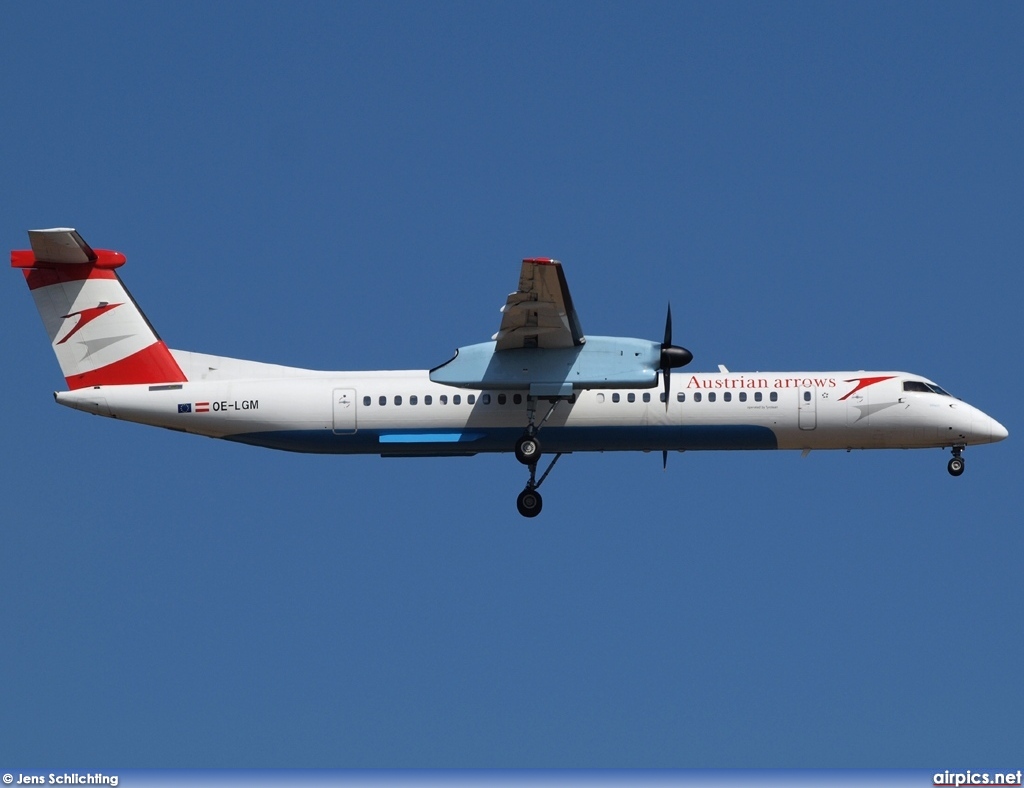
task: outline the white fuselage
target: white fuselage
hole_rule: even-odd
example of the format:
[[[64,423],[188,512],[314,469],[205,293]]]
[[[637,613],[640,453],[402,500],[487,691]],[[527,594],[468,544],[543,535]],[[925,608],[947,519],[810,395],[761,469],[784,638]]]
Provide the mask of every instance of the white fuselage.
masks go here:
[[[96,386],[55,394],[59,403],[101,415],[255,445],[301,452],[442,456],[511,451],[528,423],[526,392],[477,390],[432,383],[426,370],[354,372],[323,372],[172,351],[189,380],[181,383]],[[837,372],[676,373],[666,404],[662,388],[586,390],[556,404],[540,433],[545,452],[637,450],[824,449],[912,448],[964,446],[999,441],[1008,433],[999,423],[976,408],[943,392],[923,377],[902,372],[841,371]],[[536,405],[538,423],[552,406],[543,400]]]

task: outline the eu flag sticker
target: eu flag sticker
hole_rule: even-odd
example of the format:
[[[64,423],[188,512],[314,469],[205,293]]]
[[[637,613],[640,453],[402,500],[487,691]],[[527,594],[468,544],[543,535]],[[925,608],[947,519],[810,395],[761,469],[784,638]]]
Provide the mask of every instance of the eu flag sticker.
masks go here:
[[[178,404],[178,414],[187,413],[192,413],[192,407],[191,403],[186,403],[184,404]]]

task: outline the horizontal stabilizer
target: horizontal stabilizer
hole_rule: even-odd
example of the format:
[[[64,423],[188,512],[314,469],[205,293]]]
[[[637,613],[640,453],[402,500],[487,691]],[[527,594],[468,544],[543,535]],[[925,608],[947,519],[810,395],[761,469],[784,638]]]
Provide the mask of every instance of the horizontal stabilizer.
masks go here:
[[[63,263],[69,264],[94,262],[97,258],[95,253],[73,228],[53,228],[45,230],[29,230],[28,233],[34,257],[36,262]]]
[[[72,265],[89,265],[101,269],[114,269],[126,263],[125,255],[115,251],[92,249],[73,228],[53,228],[41,230],[28,230],[31,250],[14,250],[11,254],[12,267],[24,269],[49,268]]]

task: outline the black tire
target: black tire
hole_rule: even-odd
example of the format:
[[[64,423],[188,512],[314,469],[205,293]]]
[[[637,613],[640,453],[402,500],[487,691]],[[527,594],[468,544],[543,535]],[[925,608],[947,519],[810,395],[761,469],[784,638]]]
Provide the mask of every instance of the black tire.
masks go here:
[[[949,462],[947,468],[950,475],[957,477],[963,474],[965,468],[965,464],[963,459],[959,457],[954,457]]]
[[[542,500],[541,496],[536,490],[528,489],[524,489],[517,498],[517,508],[520,514],[524,517],[530,518],[535,517],[541,512],[542,506]]]
[[[517,460],[524,465],[532,465],[538,462],[541,455],[541,449],[539,441],[534,437],[524,435],[516,442],[515,449],[515,455]]]

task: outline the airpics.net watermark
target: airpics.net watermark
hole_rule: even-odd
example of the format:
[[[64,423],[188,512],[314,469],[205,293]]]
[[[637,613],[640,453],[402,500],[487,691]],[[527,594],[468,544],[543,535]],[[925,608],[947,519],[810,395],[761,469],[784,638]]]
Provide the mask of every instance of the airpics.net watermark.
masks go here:
[[[4,773],[3,778],[4,785],[76,785],[80,786],[93,785],[105,785],[114,788],[118,786],[119,779],[118,775],[107,775],[100,773],[85,774],[73,773],[51,773],[47,775],[18,774],[16,780],[14,774]]]
[[[981,773],[968,771],[964,772],[952,772],[948,771],[933,774],[933,786],[963,786],[986,785],[1022,785],[1022,771],[997,773]]]

